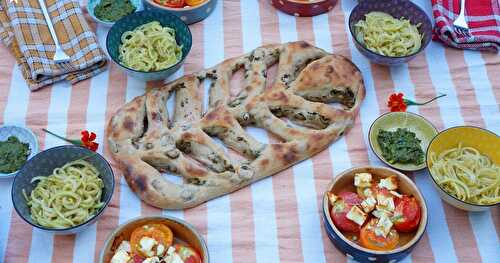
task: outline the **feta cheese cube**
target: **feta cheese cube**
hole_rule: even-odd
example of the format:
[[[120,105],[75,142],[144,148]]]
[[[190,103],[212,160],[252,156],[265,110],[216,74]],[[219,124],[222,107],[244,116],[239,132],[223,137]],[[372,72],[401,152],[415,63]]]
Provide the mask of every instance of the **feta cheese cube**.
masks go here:
[[[113,256],[110,262],[111,263],[129,263],[127,262],[131,259],[129,255],[126,251],[122,250],[117,250],[115,254]]]
[[[122,251],[129,252],[130,254],[131,250],[131,246],[129,241],[122,241],[117,249],[117,251],[120,250],[124,250]]]
[[[377,236],[381,236],[386,237],[387,235],[390,231],[393,224],[389,217],[385,216],[381,216],[378,220],[377,224],[375,228],[375,233]]]
[[[370,196],[371,197],[369,197],[365,199],[361,202],[361,205],[365,213],[368,213],[372,211],[375,207],[377,203],[376,199]]]
[[[163,244],[158,244],[157,248],[155,249],[157,250],[156,255],[158,256],[162,256],[164,254],[165,250],[165,246],[161,245]]]
[[[327,195],[330,205],[332,205],[332,207],[337,200],[338,200],[338,196],[330,192],[328,192]]]
[[[367,214],[357,206],[353,206],[350,210],[346,215],[346,217],[354,222],[359,225],[363,225],[367,217]]]
[[[398,188],[398,184],[396,176],[392,176],[385,178],[381,179],[378,185],[379,188],[385,188],[389,190],[395,190]]]
[[[389,210],[387,211],[393,212],[395,208],[394,200],[393,196],[387,195],[383,193],[377,193],[377,195],[376,196],[378,205],[376,206],[379,207],[380,205],[381,209]]]
[[[154,256],[155,257],[146,258],[146,259],[141,262],[143,263],[159,263],[160,261],[160,259],[158,257]]]
[[[167,251],[167,255],[171,255],[175,253],[175,248],[172,246],[170,246]]]
[[[357,173],[359,174],[355,174],[354,183],[355,186],[358,187],[369,187],[371,186],[372,176],[370,173]]]
[[[377,209],[372,212],[372,215],[376,217],[377,218],[381,218],[383,216],[390,217],[388,218],[392,217],[393,214],[390,212],[378,206],[376,207]]]
[[[139,241],[140,249],[146,256],[150,257],[154,256],[154,252],[152,250],[154,246],[157,242],[153,239],[149,237],[144,237]]]

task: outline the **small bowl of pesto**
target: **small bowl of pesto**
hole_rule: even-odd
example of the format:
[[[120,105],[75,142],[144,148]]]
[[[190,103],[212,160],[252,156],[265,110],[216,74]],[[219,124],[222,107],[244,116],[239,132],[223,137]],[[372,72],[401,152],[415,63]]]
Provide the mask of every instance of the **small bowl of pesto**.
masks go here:
[[[131,14],[139,10],[141,6],[141,0],[89,0],[87,6],[89,14],[95,22],[108,26],[111,26],[117,21],[123,17]]]
[[[403,171],[417,171],[426,168],[426,157],[425,153],[431,141],[438,133],[437,129],[425,118],[417,114],[409,112],[389,112],[378,117],[372,124],[370,128],[368,137],[370,146],[378,158],[390,167]]]
[[[0,129],[0,178],[9,178],[14,177],[24,164],[38,152],[38,143],[36,135],[32,131],[27,128],[18,126],[2,126]]]

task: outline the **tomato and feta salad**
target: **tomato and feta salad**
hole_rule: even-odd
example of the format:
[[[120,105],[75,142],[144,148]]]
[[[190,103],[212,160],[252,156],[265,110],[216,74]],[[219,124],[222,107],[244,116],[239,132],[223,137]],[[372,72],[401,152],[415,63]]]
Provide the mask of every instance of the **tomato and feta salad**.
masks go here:
[[[160,223],[142,225],[133,230],[129,240],[122,241],[111,259],[110,263],[202,263],[201,259],[197,252],[191,247],[180,244],[174,244],[174,238],[173,233],[169,227]]]
[[[410,233],[417,230],[421,219],[421,208],[419,202],[415,197],[403,194],[398,192],[399,184],[396,176],[392,176],[375,181],[371,173],[357,173],[354,178],[354,185],[357,191],[344,191],[338,194],[331,193],[327,193],[328,198],[330,205],[330,216],[335,226],[341,231],[345,232],[361,245],[366,248],[381,251],[386,251],[391,250],[397,247],[400,239],[400,233]]]

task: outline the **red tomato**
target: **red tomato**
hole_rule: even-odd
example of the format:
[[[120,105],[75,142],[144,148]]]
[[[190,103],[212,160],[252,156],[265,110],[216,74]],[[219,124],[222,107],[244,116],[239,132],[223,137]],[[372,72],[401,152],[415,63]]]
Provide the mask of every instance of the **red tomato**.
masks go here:
[[[179,8],[184,6],[185,5],[185,1],[183,0],[153,0],[157,3],[164,6],[168,7]]]
[[[187,263],[201,263],[201,259],[197,252],[193,249],[187,246],[177,244],[173,247],[175,247],[176,251],[184,262]]]
[[[134,255],[132,259],[133,261],[133,263],[141,263],[144,261],[144,257],[143,259],[142,257],[138,255]]]
[[[359,241],[362,246],[366,248],[381,251],[386,251],[394,249],[397,245],[399,241],[399,235],[397,231],[392,228],[386,237],[381,236],[377,236],[373,230],[377,223],[379,219],[373,218],[369,223],[365,224],[361,230],[360,235]]]
[[[412,232],[418,228],[421,217],[421,210],[417,200],[413,197],[410,197],[404,194],[402,198],[396,198],[395,203],[396,208],[394,214],[394,226],[397,231],[406,232]]]
[[[330,212],[331,217],[333,222],[341,231],[354,232],[359,232],[360,226],[346,217],[347,214],[354,205],[359,205],[362,201],[356,193],[350,192],[343,192],[338,195],[339,199],[334,204]]]

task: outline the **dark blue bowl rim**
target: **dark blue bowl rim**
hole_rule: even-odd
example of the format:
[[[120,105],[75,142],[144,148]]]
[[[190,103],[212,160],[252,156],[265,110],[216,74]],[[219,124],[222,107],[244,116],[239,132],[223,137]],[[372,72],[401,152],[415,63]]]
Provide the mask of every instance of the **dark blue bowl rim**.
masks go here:
[[[413,182],[412,182],[421,197],[423,205],[427,211],[426,216],[425,224],[422,231],[421,235],[414,239],[415,238],[410,239],[409,243],[414,241],[414,243],[405,248],[401,247],[388,251],[381,251],[371,250],[363,247],[347,239],[340,230],[338,230],[331,220],[329,213],[329,206],[327,194],[332,188],[337,179],[338,175],[354,171],[359,169],[368,167],[373,168],[380,168],[384,169],[389,170],[398,174],[403,175],[411,181],[406,175],[399,171],[389,167],[365,165],[366,166],[355,166],[351,168],[345,170],[335,176],[330,182],[327,189],[323,195],[323,208],[322,208],[324,223],[326,228],[330,227],[336,235],[340,236],[342,241],[349,245],[351,247],[364,253],[369,253],[380,256],[389,255],[400,253],[413,248],[421,239],[424,235],[427,229],[429,222],[429,211],[426,200],[417,185]]]
[[[201,8],[206,5],[210,3],[211,2],[216,1],[218,0],[207,0],[200,4],[195,6],[185,7],[177,8],[173,8],[165,6],[163,6],[157,3],[153,0],[142,0],[144,1],[148,4],[153,6],[154,7],[164,11],[178,12],[181,11],[193,11],[197,9]]]
[[[66,232],[77,228],[87,224],[97,218],[105,209],[109,204],[112,199],[114,192],[115,185],[114,174],[113,170],[111,166],[107,160],[100,154],[96,152],[91,151],[84,147],[73,145],[62,145],[47,149],[38,153],[25,163],[19,171],[18,175],[19,175],[24,171],[25,167],[26,163],[33,160],[39,155],[49,152],[53,151],[57,151],[62,149],[75,148],[81,148],[95,154],[99,159],[104,161],[111,173],[111,193],[108,198],[104,203],[103,207],[93,216],[82,223],[78,225],[67,228],[58,229],[54,228],[50,228],[38,225],[31,222],[30,220],[26,219],[24,215],[20,213],[16,204],[14,201],[14,186],[18,177],[17,175],[13,181],[12,185],[11,196],[12,202],[17,214],[26,222],[35,227],[44,230],[56,232]]]
[[[183,63],[185,59],[191,50],[192,46],[192,35],[191,31],[189,27],[186,23],[176,16],[172,14],[166,13],[161,13],[160,11],[152,10],[140,10],[142,11],[137,11],[133,13],[123,17],[115,22],[108,31],[106,38],[106,49],[109,57],[117,64],[131,71],[139,73],[157,73],[167,71],[178,66]],[[155,13],[162,16],[168,16],[169,19],[176,20],[182,23],[186,28],[190,38],[191,42],[187,49],[187,52],[183,52],[182,57],[178,62],[165,69],[154,71],[140,71],[126,66],[122,64],[118,61],[113,58],[113,56],[109,55],[109,35],[113,27],[117,26],[122,23],[128,18],[132,16],[138,16],[147,13]]]
[[[367,47],[358,41],[355,35],[353,25],[354,27],[354,24],[352,20],[352,16],[355,11],[360,8],[360,6],[366,1],[359,1],[359,3],[354,7],[349,16],[349,29],[352,39],[354,39],[355,43],[359,45],[362,49],[368,52],[381,58],[392,58],[399,59],[410,58],[418,54],[424,50],[427,47],[431,40],[432,36],[430,36],[426,42],[422,44],[419,50],[414,53],[404,56],[387,56],[376,53],[367,48]],[[410,1],[406,1],[408,2],[413,6],[420,12],[424,14],[425,14],[426,22],[428,22],[432,29],[432,23],[428,16],[425,12],[424,10],[414,3]]]

